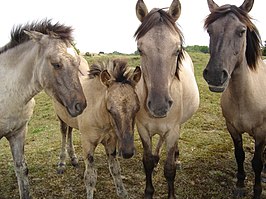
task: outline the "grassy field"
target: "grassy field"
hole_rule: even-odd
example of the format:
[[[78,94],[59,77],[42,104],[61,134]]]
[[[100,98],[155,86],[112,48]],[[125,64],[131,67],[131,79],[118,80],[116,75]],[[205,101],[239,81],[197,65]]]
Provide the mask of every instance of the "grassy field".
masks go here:
[[[182,163],[182,169],[177,171],[175,180],[176,194],[179,199],[226,199],[232,198],[232,189],[235,183],[236,165],[233,152],[233,145],[229,134],[226,129],[219,104],[220,98],[220,94],[211,93],[202,77],[202,72],[208,61],[209,55],[198,53],[190,53],[194,63],[196,77],[200,92],[201,102],[198,112],[182,127],[179,144],[180,150],[180,159]],[[79,137],[79,132],[75,130],[74,144],[80,160],[80,168],[73,168],[69,163],[65,174],[59,176],[56,172],[58,157],[60,150],[61,136],[59,130],[59,123],[51,105],[51,101],[46,94],[43,92],[36,96],[36,107],[32,118],[29,124],[29,131],[26,140],[25,153],[29,171],[29,177],[33,198],[38,199],[77,199],[86,198],[86,192],[83,181],[84,165],[81,156],[81,149]],[[131,197],[136,199],[143,198],[145,182],[145,177],[142,164],[142,147],[137,133],[135,133],[135,140],[137,151],[136,155],[130,160],[126,160],[120,159],[124,183]],[[18,199],[18,191],[15,173],[13,167],[13,162],[8,143],[4,138],[0,142],[0,199]],[[101,145],[96,151],[95,163],[98,169],[98,177],[95,195],[95,199],[112,199],[117,198],[114,186],[108,168],[104,151]],[[245,166],[247,174],[247,198],[251,198],[252,194],[252,186],[254,177],[250,162],[254,151],[254,142],[248,135],[244,135],[244,148],[246,152],[246,161]],[[155,192],[154,199],[160,199],[167,198],[167,186],[163,174],[164,151],[162,151],[162,156],[153,178],[154,182]],[[139,56],[127,56],[130,66],[135,66],[139,65]],[[89,64],[99,58],[88,58]],[[266,196],[265,191],[262,196]]]

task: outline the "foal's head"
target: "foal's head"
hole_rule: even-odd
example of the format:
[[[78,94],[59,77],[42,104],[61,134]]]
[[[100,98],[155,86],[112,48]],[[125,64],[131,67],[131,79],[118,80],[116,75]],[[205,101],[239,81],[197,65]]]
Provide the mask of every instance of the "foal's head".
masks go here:
[[[172,4],[167,12],[162,9],[152,9],[149,13],[143,0],[138,0],[136,7],[136,12],[138,19],[142,22],[135,34],[139,51],[141,56],[141,65],[143,73],[143,77],[147,88],[147,93],[146,108],[153,117],[166,117],[173,103],[173,100],[170,94],[170,88],[174,78],[178,75],[178,63],[182,56],[182,52],[183,38],[181,32],[178,28],[175,23],[179,17],[181,12],[181,6],[179,0],[173,0]]]
[[[134,142],[134,130],[135,118],[136,114],[140,107],[138,97],[135,91],[135,87],[141,76],[141,71],[138,66],[134,71],[128,69],[126,61],[117,60],[109,61],[107,68],[100,73],[100,78],[102,83],[107,87],[106,96],[106,107],[109,113],[111,120],[111,122],[118,139],[119,151],[123,158],[129,158],[133,156],[135,151]]]
[[[248,14],[248,13],[252,8],[254,0],[245,0],[243,4],[239,7],[232,5],[225,5],[220,7],[212,0],[208,0],[208,3],[211,14],[206,19],[205,26],[210,36],[210,60],[203,74],[204,78],[208,82],[210,90],[216,92],[222,92],[227,86],[234,69],[241,65],[247,65],[252,70],[256,70],[257,61],[260,56],[260,46],[261,42],[258,30],[252,22]]]

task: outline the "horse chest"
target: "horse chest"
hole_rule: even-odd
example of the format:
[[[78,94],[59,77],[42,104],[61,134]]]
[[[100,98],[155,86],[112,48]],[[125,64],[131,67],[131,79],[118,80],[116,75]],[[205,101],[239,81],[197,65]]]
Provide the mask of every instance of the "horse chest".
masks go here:
[[[251,106],[250,106],[246,104],[236,103],[230,102],[226,103],[222,101],[222,111],[225,118],[227,122],[228,122],[239,132],[246,132],[252,135],[254,130],[262,125],[263,125],[264,117],[263,111],[258,108],[255,103]]]

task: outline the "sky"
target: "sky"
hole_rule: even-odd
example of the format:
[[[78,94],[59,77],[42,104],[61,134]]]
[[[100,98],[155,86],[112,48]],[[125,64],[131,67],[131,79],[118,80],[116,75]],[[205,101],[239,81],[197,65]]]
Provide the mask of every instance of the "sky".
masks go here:
[[[13,27],[20,24],[24,24],[45,19],[52,19],[52,23],[58,22],[73,27],[74,31],[73,34],[77,48],[82,52],[88,52],[97,53],[101,51],[107,53],[111,53],[115,51],[123,53],[132,53],[136,51],[136,42],[133,36],[135,32],[140,24],[136,16],[135,7],[137,0],[77,0],[73,1],[67,0],[47,0],[43,1],[33,0],[10,0],[1,5],[0,20],[0,47],[9,42],[10,38],[10,32]],[[201,45],[208,46],[209,40],[208,34],[203,28],[204,20],[209,13],[207,0],[180,0],[181,4],[181,15],[177,22],[180,26],[185,39],[185,46],[192,45]],[[257,27],[261,35],[262,41],[266,40],[266,8],[266,4],[265,0],[255,0],[253,7],[249,14],[255,19],[253,21]],[[162,8],[171,6],[172,0],[144,0],[149,11],[153,8]],[[214,0],[218,5],[231,4],[240,6],[244,0]]]

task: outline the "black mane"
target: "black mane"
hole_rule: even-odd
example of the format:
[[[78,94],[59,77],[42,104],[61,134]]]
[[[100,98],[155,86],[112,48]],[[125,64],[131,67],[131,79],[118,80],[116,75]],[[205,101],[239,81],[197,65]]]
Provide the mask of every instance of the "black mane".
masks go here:
[[[4,46],[0,49],[0,54],[8,50],[25,42],[30,40],[29,35],[25,34],[24,30],[31,31],[37,31],[48,35],[52,33],[55,34],[61,39],[69,42],[72,43],[73,41],[72,33],[73,31],[72,27],[57,23],[52,25],[51,20],[46,19],[39,22],[34,22],[30,24],[23,25],[19,25],[13,28],[11,32],[11,39],[9,43]]]
[[[116,59],[112,60],[108,60],[104,62],[99,62],[91,65],[90,68],[89,73],[89,77],[92,79],[100,75],[102,71],[107,70],[109,73],[113,78],[115,82],[118,82],[130,84],[129,78],[131,74],[129,70],[128,69],[127,62],[123,60],[119,59]]]

